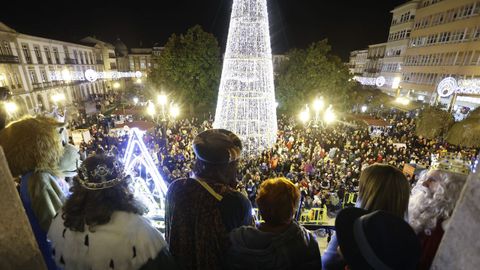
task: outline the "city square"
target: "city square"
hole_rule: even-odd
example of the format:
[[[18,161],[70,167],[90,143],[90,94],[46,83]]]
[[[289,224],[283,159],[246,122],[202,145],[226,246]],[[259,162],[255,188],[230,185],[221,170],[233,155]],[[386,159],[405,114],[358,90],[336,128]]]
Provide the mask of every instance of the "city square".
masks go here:
[[[0,19],[0,182],[0,220],[0,269],[475,269],[480,262],[478,196],[480,188],[480,166],[480,2],[473,0],[396,0],[380,4],[375,1],[324,4],[285,0],[212,1],[165,4],[163,11],[98,6],[91,10],[92,20],[85,22],[61,16],[32,23],[36,15],[1,14]],[[97,16],[109,9],[124,19],[111,15]]]

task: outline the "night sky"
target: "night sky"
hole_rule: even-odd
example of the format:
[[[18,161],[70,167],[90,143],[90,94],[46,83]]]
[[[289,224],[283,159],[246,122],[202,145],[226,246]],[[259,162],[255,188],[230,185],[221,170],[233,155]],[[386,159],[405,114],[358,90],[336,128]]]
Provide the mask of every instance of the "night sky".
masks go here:
[[[76,41],[88,35],[93,35],[102,40],[113,42],[118,37],[129,47],[149,47],[157,43],[162,46],[172,33],[180,33],[196,24],[201,25],[205,30],[214,34],[223,48],[226,42],[232,0],[194,0],[154,1],[160,7],[154,7],[150,1],[136,0],[127,5],[119,2],[107,4],[102,1],[90,2],[70,1],[61,3],[37,1],[31,3],[12,1],[9,7],[3,5],[0,14],[0,21],[6,24],[19,32],[39,36],[68,41]],[[386,41],[391,18],[390,9],[405,2],[405,0],[268,0],[269,14],[273,53],[282,53],[292,48],[304,48],[312,42],[327,38],[333,48],[333,52],[346,61],[351,50],[365,48],[370,44]],[[21,6],[26,5],[28,10]]]

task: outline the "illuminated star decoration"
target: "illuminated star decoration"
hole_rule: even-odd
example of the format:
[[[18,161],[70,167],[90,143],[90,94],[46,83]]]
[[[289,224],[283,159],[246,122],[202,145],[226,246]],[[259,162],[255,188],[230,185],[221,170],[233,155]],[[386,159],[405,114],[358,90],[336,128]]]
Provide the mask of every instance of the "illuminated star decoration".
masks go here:
[[[131,186],[133,188],[135,197],[147,206],[148,210],[147,217],[157,220],[164,218],[164,201],[167,190],[167,185],[158,171],[152,157],[149,152],[142,139],[144,132],[139,130],[138,128],[130,128],[129,140],[123,161],[125,168],[125,173],[134,176]],[[145,179],[141,178],[143,167],[145,170]],[[137,168],[141,173],[136,173],[135,172]]]
[[[241,138],[244,148],[244,153],[251,154],[258,154],[262,151],[273,146],[276,140],[277,130],[277,122],[272,59],[267,8],[266,0],[233,0],[232,11],[224,60],[217,105],[214,124],[214,128],[222,128],[232,131]]]

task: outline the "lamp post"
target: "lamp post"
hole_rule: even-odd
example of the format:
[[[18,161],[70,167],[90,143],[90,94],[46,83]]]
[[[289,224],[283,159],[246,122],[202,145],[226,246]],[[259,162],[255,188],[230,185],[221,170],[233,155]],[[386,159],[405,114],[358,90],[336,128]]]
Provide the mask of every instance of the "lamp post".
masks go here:
[[[157,103],[160,107],[160,113],[157,113],[156,107],[154,102],[148,101],[147,109],[147,113],[151,116],[153,121],[157,124],[161,123],[162,140],[165,146],[165,151],[167,150],[168,142],[166,132],[168,125],[168,121],[169,119],[173,121],[180,115],[180,107],[172,101],[167,110],[168,99],[165,94],[161,94],[157,96]]]
[[[311,121],[310,110],[308,104],[305,105],[305,109],[300,112],[299,116],[299,120],[307,127],[311,125],[315,129],[307,135],[308,143],[310,147],[310,159],[312,158],[314,149],[314,139],[312,139],[312,133],[314,133],[315,138],[318,134],[319,122],[324,129],[326,126],[331,124],[336,121],[336,117],[335,113],[331,104],[323,111],[324,106],[325,108],[325,103],[322,97],[314,100],[313,105],[314,113],[314,117]]]

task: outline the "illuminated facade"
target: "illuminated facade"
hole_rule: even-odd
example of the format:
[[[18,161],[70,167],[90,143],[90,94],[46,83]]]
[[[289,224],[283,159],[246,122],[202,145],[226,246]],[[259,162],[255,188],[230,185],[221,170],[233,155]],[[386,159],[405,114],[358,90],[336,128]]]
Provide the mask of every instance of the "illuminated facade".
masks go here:
[[[392,19],[387,42],[386,41],[385,55],[383,59],[383,63],[380,75],[386,79],[386,83],[380,88],[387,93],[394,95],[396,95],[397,91],[399,88],[402,77],[402,71],[404,63],[405,54],[410,40],[410,37],[416,14],[416,10],[420,0],[413,0],[396,7],[391,11],[392,15]]]
[[[348,66],[349,68],[350,73],[354,75],[361,76],[363,75],[367,61],[368,50],[355,50],[350,53],[350,58]]]
[[[108,87],[103,79],[92,83],[86,80],[64,81],[53,80],[55,74],[82,73],[89,69],[101,72],[106,70],[104,58],[98,45],[86,45],[86,42],[78,43],[72,43],[18,33],[18,32],[0,22],[0,86],[6,87],[13,93],[13,99],[20,109],[19,114],[30,113],[36,113],[42,111],[50,111],[54,104],[51,97],[58,93],[65,94],[65,100],[61,102],[67,105],[74,102],[88,99],[91,94],[98,94],[108,92]],[[111,58],[115,61],[114,53]]]
[[[430,97],[432,102],[438,97],[436,90],[440,82],[447,77],[452,77],[457,80],[468,80],[480,78],[480,0],[442,0],[438,1],[424,0],[419,3],[414,22],[408,47],[405,54],[404,67],[402,71],[403,79],[401,86],[403,90],[418,93],[423,93]],[[472,97],[458,96],[456,104],[470,106],[478,106],[480,102],[479,97]],[[451,100],[441,99],[442,103],[449,103]]]

